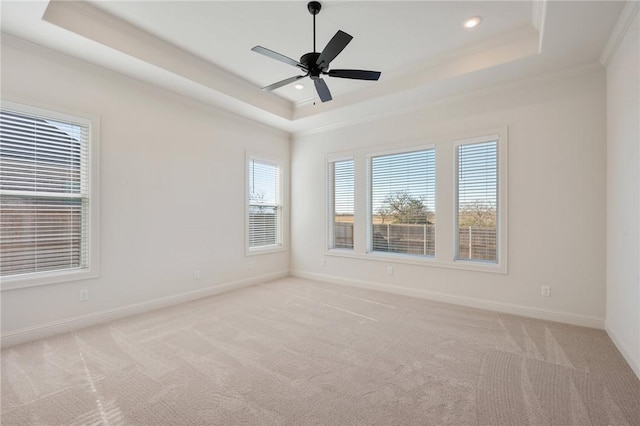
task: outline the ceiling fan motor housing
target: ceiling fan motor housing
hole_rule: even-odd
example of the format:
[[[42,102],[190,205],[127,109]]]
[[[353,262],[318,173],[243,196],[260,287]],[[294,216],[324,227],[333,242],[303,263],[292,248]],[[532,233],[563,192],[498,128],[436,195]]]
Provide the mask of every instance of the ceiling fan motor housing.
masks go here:
[[[309,73],[309,77],[313,79],[318,79],[323,71],[326,71],[327,67],[321,67],[317,65],[317,60],[321,53],[315,52],[311,52],[303,55],[300,59],[300,63],[307,69]]]

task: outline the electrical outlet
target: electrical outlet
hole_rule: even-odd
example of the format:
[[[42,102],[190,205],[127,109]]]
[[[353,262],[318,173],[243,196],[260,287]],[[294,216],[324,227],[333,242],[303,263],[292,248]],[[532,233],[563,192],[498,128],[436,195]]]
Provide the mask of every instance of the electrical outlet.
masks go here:
[[[250,261],[249,263],[248,261],[248,269],[251,270],[254,268],[254,262]]]
[[[87,289],[83,289],[81,290],[80,291],[80,301],[87,301],[89,298],[89,290]]]
[[[541,286],[541,295],[546,297],[550,297],[551,295],[551,287],[549,286]]]
[[[321,264],[322,266],[326,266],[326,259],[322,258],[321,260]]]
[[[387,266],[387,275],[391,276],[392,274],[393,276],[393,267],[391,266]]]
[[[195,270],[193,275],[195,280],[199,280],[201,276],[200,270]]]

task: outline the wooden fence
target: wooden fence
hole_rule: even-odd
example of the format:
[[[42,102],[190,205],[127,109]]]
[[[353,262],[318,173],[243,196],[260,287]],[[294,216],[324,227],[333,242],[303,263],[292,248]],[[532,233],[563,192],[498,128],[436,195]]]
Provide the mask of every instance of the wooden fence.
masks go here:
[[[435,256],[435,225],[411,224],[372,224],[373,236],[373,251],[401,253],[431,256]],[[458,229],[458,259],[468,259],[493,261],[497,260],[497,230],[491,228],[463,227]],[[334,222],[334,248],[353,248],[353,223],[341,222]]]

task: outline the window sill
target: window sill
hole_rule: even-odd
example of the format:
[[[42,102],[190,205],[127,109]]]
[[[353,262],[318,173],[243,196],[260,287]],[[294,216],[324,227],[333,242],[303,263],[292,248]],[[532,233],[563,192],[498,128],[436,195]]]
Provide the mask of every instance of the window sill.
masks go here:
[[[256,248],[249,248],[246,253],[246,256],[250,256],[268,254],[282,252],[286,251],[283,245],[277,245],[275,246],[268,246]]]
[[[6,291],[34,287],[89,279],[93,279],[99,277],[99,273],[91,269],[77,269],[75,270],[52,271],[24,274],[2,277],[2,282],[0,291]]]
[[[357,253],[350,250],[342,249],[331,249],[325,252],[327,256],[331,256],[348,258],[371,261],[434,267],[481,272],[500,274],[507,274],[507,270],[506,265],[496,264],[479,261],[461,260],[457,260],[445,261],[432,257],[379,252]]]

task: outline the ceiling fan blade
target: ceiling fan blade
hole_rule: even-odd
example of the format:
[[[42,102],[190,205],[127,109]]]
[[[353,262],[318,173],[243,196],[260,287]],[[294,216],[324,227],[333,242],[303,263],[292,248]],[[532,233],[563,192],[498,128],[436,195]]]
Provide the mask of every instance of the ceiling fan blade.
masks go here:
[[[320,78],[314,80],[314,84],[317,92],[322,102],[326,102],[332,100],[332,97],[328,87],[327,86],[324,80]]]
[[[370,80],[378,80],[382,72],[374,71],[363,70],[343,69],[334,69],[325,74],[332,77],[345,78],[349,79]]]
[[[318,58],[316,64],[324,68],[328,67],[329,63],[346,47],[353,37],[350,35],[340,30],[337,31],[337,32],[329,42],[324,49]]]
[[[298,75],[300,76],[295,76],[275,83],[268,86],[262,88],[262,90],[269,91],[275,90],[276,89],[294,82],[302,78],[306,77],[306,75]]]
[[[290,65],[301,68],[306,70],[305,66],[298,62],[288,57],[276,52],[261,46],[254,46],[251,50],[258,53],[262,54],[271,58]]]

